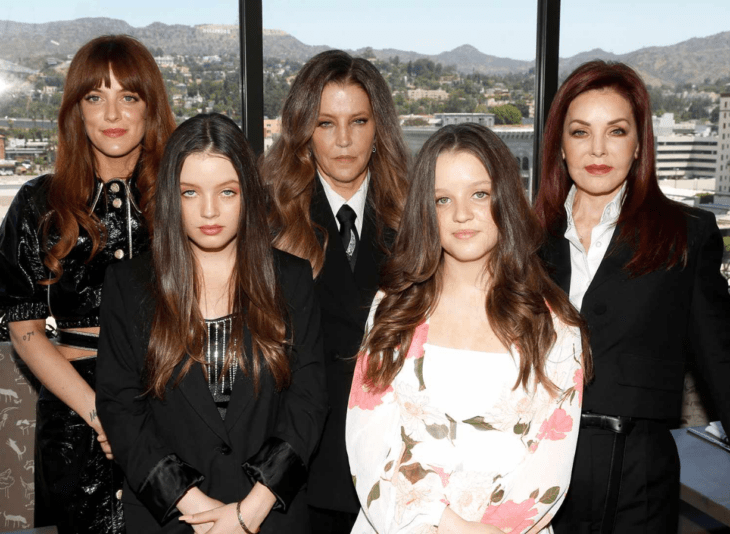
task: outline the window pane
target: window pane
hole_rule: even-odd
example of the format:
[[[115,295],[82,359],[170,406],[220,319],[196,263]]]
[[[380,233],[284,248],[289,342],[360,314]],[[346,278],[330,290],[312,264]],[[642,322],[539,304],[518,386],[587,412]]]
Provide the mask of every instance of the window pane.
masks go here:
[[[276,136],[277,120],[291,80],[304,62],[326,48],[339,48],[372,61],[390,84],[408,146],[415,153],[440,125],[466,121],[479,122],[493,129],[509,146],[522,170],[526,189],[532,173],[536,7],[533,0],[516,0],[507,4],[494,0],[477,3],[464,0],[450,2],[373,0],[366,5],[350,0],[319,2],[315,5],[279,0],[268,0],[263,4],[265,83],[266,145],[270,146]]]
[[[80,46],[94,37],[107,34],[129,34],[144,43],[156,58],[166,83],[169,101],[179,122],[201,111],[223,112],[240,122],[241,112],[240,85],[240,51],[238,25],[238,2],[213,3],[201,11],[200,4],[189,0],[181,0],[160,9],[149,10],[149,3],[138,0],[116,4],[41,0],[33,3],[14,2],[2,7],[4,21],[0,22],[3,45],[0,49],[0,134],[4,135],[5,155],[0,151],[0,206],[0,217],[4,214],[20,183],[31,177],[52,169],[57,142],[56,121],[66,73],[71,59]]]
[[[686,2],[661,2],[661,10],[656,3],[616,0],[610,3],[597,1],[562,0],[560,37],[561,81],[579,64],[592,59],[623,61],[637,70],[649,87],[654,117],[654,130],[657,153],[657,172],[662,188],[668,196],[691,205],[697,204],[715,213],[721,226],[730,227],[730,220],[725,215],[730,207],[730,172],[727,161],[730,156],[730,121],[723,119],[721,94],[730,93],[730,61],[727,55],[717,51],[727,40],[727,23],[727,3],[720,0],[697,0],[689,10]]]

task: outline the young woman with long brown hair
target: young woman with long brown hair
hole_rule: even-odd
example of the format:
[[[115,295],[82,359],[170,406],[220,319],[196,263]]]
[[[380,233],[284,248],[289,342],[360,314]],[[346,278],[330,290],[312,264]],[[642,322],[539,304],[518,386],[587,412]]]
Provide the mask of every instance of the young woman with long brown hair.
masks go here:
[[[262,166],[263,175],[271,187],[274,204],[271,217],[277,247],[310,261],[315,275],[315,286],[322,309],[327,386],[331,408],[319,449],[313,460],[308,485],[308,495],[315,533],[349,533],[360,507],[351,481],[344,440],[347,399],[354,369],[354,358],[361,342],[369,306],[378,288],[379,270],[398,226],[407,188],[406,179],[409,159],[388,85],[373,64],[362,58],[354,58],[342,51],[332,50],[314,56],[298,73],[283,107],[281,136],[267,154]]]
[[[267,221],[267,200],[252,151],[238,125],[220,114],[199,115],[181,124],[170,139],[163,158],[157,184],[156,230],[151,253],[109,269],[104,287],[97,381],[97,405],[117,461],[126,475],[122,499],[129,533],[189,532],[192,524],[196,532],[308,532],[306,501],[298,493],[306,480],[309,458],[319,438],[327,410],[319,317],[309,263],[272,248]]]
[[[27,182],[19,191],[0,230],[0,310],[4,313],[15,349],[43,385],[39,396],[36,432],[35,491],[35,526],[57,525],[60,532],[119,532],[122,528],[121,507],[115,493],[121,485],[121,475],[114,476],[110,450],[94,407],[94,374],[102,284],[106,266],[129,258],[148,248],[147,214],[151,213],[155,179],[164,144],[175,126],[160,71],[148,50],[139,42],[127,36],[105,36],[90,41],[76,53],[68,71],[58,122],[59,142],[55,172]],[[46,339],[46,317],[54,316],[60,333],[56,345]]]
[[[679,464],[676,446],[668,429],[677,422],[680,412],[686,359],[693,355],[707,382],[726,428],[730,427],[730,299],[727,282],[720,273],[723,244],[713,214],[673,202],[662,194],[657,179],[649,93],[639,75],[625,64],[594,61],[578,67],[565,81],[554,99],[546,125],[542,159],[542,177],[536,207],[537,216],[550,238],[542,251],[553,276],[585,318],[591,330],[591,346],[595,361],[595,380],[586,389],[583,414],[571,489],[555,523],[556,533],[677,532],[679,506]]]
[[[422,148],[412,172],[408,198],[393,252],[383,270],[381,291],[372,306],[368,332],[360,354],[350,396],[347,423],[347,450],[362,509],[353,533],[431,532],[446,533],[538,532],[547,526],[567,491],[577,435],[584,378],[591,374],[591,359],[582,349],[586,340],[582,320],[558,287],[550,279],[537,256],[541,231],[525,197],[516,162],[503,142],[492,132],[477,124],[442,127]]]

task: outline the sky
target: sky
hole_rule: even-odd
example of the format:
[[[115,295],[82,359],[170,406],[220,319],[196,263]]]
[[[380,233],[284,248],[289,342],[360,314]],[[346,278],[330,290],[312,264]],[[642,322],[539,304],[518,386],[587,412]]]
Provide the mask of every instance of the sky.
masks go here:
[[[331,0],[263,0],[263,28],[284,30],[307,45],[326,45],[337,48],[354,49],[370,46],[376,49],[393,48],[427,54],[438,54],[468,43],[486,54],[530,61],[535,58],[536,0]],[[567,57],[596,48],[619,54],[633,51],[643,47],[671,45],[694,37],[703,37],[730,30],[730,0],[562,0],[560,56]],[[0,39],[2,35],[2,20],[36,23],[100,16],[122,19],[137,28],[159,21],[168,24],[236,24],[238,1],[232,0],[202,3],[198,0],[130,0],[115,3],[97,0],[35,0],[31,2],[4,1],[0,13]]]

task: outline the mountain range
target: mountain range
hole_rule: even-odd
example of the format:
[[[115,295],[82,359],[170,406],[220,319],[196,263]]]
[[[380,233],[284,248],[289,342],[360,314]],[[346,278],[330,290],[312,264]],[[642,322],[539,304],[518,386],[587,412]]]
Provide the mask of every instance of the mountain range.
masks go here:
[[[74,53],[85,42],[98,35],[114,33],[129,34],[141,40],[152,50],[163,50],[166,54],[211,55],[216,54],[239,53],[238,25],[169,25],[157,22],[138,29],[121,20],[106,18],[83,18],[74,20],[36,24],[0,21],[0,59],[26,65],[28,59],[50,57],[63,58]],[[615,55],[597,48],[560,60],[560,72],[564,75],[583,62],[595,58],[627,62],[638,70],[650,85],[700,83],[730,75],[730,31],[702,38],[694,38],[669,46],[648,47],[624,54]],[[470,45],[466,44],[451,50],[435,55],[392,49],[367,49],[349,50],[355,54],[372,53],[378,60],[398,56],[402,62],[425,58],[446,65],[455,65],[460,73],[504,74],[526,72],[534,67],[534,61],[524,61],[487,55]],[[318,52],[332,48],[325,45],[315,46],[304,44],[293,36],[279,30],[264,30],[263,45],[265,57],[296,60],[303,62]]]

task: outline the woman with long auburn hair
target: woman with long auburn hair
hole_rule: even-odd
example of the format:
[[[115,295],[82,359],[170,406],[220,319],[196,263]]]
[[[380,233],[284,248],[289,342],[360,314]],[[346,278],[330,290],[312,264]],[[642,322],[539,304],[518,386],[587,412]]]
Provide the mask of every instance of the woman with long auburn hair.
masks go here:
[[[306,480],[309,458],[319,438],[327,410],[318,311],[309,263],[272,248],[266,213],[267,200],[251,148],[237,124],[219,114],[202,114],[180,124],[167,145],[158,178],[152,252],[109,269],[104,286],[97,382],[97,406],[115,455],[125,474],[123,501],[128,533],[191,532],[223,533],[238,532],[309,532],[305,501],[298,492]]]
[[[353,476],[362,507],[353,533],[437,532],[482,533],[551,531],[546,528],[567,491],[578,429],[584,380],[591,375],[591,357],[580,348],[588,345],[582,319],[543,268],[538,255],[541,232],[522,189],[518,166],[503,142],[491,131],[474,123],[442,127],[421,149],[413,170],[408,198],[392,254],[383,268],[381,290],[373,304],[350,395],[347,420],[347,447]]]
[[[351,480],[344,440],[347,399],[354,370],[354,358],[361,342],[369,308],[378,286],[379,270],[398,226],[406,194],[409,157],[388,85],[372,63],[338,50],[330,50],[315,56],[304,65],[294,81],[283,107],[281,136],[266,155],[261,167],[273,200],[270,221],[278,248],[309,260],[315,274],[315,286],[322,309],[327,386],[331,407],[319,449],[313,460],[307,490],[313,524],[317,533],[349,533],[359,510],[359,503]]]
[[[571,488],[563,508],[554,523],[557,533],[677,532],[679,505],[679,464],[676,446],[669,430],[679,419],[687,357],[694,357],[711,391],[726,428],[730,427],[730,299],[727,282],[720,274],[722,242],[713,214],[671,201],[662,194],[657,181],[650,100],[641,76],[625,64],[593,61],[578,67],[561,86],[552,104],[546,126],[542,157],[542,176],[535,212],[549,237],[542,252],[554,278],[589,324],[596,379],[586,387],[583,413]]]
[[[94,406],[94,381],[102,282],[106,267],[142,252],[150,246],[146,216],[150,213],[157,169],[165,142],[175,127],[160,70],[146,47],[129,36],[99,36],[79,49],[70,64],[58,120],[59,140],[55,172],[29,181],[19,190],[0,231],[0,314],[4,314],[15,349],[42,384],[37,410],[35,476],[35,526],[57,525],[60,532],[119,532],[123,529],[120,504],[115,495],[121,484],[121,474],[109,459],[112,455]],[[54,345],[45,336],[46,317],[53,316],[60,332]]]

